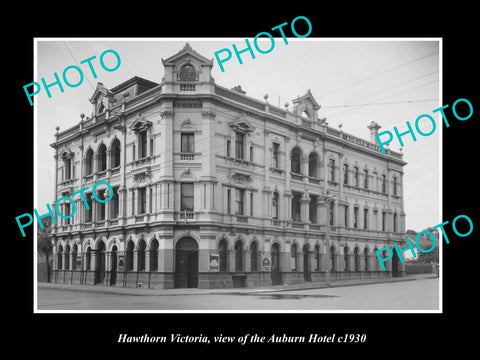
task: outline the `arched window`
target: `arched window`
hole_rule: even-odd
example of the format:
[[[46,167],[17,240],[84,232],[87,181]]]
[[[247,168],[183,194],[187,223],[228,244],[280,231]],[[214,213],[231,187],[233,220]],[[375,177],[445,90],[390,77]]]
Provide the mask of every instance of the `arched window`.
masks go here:
[[[137,258],[137,270],[140,271],[144,271],[145,269],[145,254],[146,244],[144,240],[143,239],[138,243]]]
[[[77,244],[74,244],[72,250],[72,270],[76,270],[76,263],[78,248]]]
[[[125,264],[125,270],[128,271],[132,271],[133,269],[133,252],[134,246],[133,241],[130,240],[127,246],[127,249],[125,253],[125,259],[126,257]]]
[[[318,178],[318,167],[319,169],[318,162],[318,158],[317,154],[312,152],[309,156],[309,176],[314,178]]]
[[[149,252],[150,265],[149,267],[150,271],[158,271],[158,252],[159,244],[157,240],[158,239],[153,239],[150,245],[150,254]]]
[[[398,222],[397,224],[398,219],[397,217],[397,213],[394,213],[393,218],[393,231],[396,232],[397,232],[397,228]]]
[[[347,246],[345,246],[344,249],[344,265],[345,263],[344,271],[347,272],[350,270],[349,267],[349,260],[348,262],[349,254],[349,250]]]
[[[88,175],[92,174],[93,172],[93,150],[90,148],[89,148],[86,153],[85,160],[85,174]]]
[[[301,152],[299,148],[297,147],[296,147],[292,150],[291,155],[291,172],[297,174],[301,174]]]
[[[293,271],[297,271],[297,248],[296,244],[293,244],[291,247],[291,270]]]
[[[335,249],[333,245],[330,248],[330,269],[331,271],[335,271]]]
[[[98,170],[99,172],[107,170],[106,169],[106,148],[105,144],[101,144],[99,147],[98,152]]]
[[[251,271],[258,271],[258,266],[257,262],[258,256],[258,252],[257,243],[254,241],[253,241],[250,246],[250,258],[251,258],[250,262],[251,266]]]
[[[65,270],[69,270],[70,268],[70,246],[68,245],[66,245],[65,250]]]
[[[195,69],[193,65],[189,63],[183,65],[180,71],[179,77],[181,81],[196,81],[196,74]]]
[[[112,144],[111,149],[111,167],[114,168],[120,166],[120,151],[121,153],[120,141],[117,139],[115,139]]]
[[[85,261],[85,265],[86,270],[91,270],[91,247],[88,247],[86,252]]]
[[[272,213],[273,219],[278,219],[279,217],[279,194],[278,192],[274,192],[272,197],[273,215]]]
[[[367,246],[364,250],[365,269],[365,271],[369,271],[369,252]]]
[[[359,249],[357,246],[354,250],[354,263],[355,271],[360,271],[360,258]]]
[[[235,271],[243,271],[243,245],[241,241],[239,239],[235,244],[234,248],[235,250]]]
[[[320,247],[321,246],[317,245],[315,247],[315,268],[317,271],[320,270]]]
[[[225,239],[221,239],[218,246],[219,254],[219,270],[224,272],[227,271],[227,244]]]
[[[62,263],[63,255],[63,249],[62,245],[59,245],[57,252],[57,268],[58,270],[62,270],[63,268],[63,261]]]

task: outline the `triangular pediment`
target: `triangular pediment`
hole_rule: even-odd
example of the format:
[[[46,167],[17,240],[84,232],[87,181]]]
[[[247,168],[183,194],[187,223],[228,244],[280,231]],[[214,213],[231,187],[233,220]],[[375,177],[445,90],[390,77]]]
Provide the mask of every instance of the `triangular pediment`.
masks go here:
[[[138,132],[143,131],[148,129],[152,124],[153,123],[149,121],[144,119],[143,117],[138,114],[136,118],[129,127],[131,131]]]
[[[213,66],[213,59],[211,60],[208,59],[198,53],[194,50],[193,50],[189,44],[190,43],[186,43],[183,49],[181,50],[177,53],[164,60],[163,58],[161,63],[165,66],[170,65],[174,65],[184,58],[190,56],[190,57],[195,59],[201,64],[210,65],[208,66]]]
[[[242,114],[238,119],[234,120],[229,123],[229,126],[237,130],[249,133],[254,131],[255,129],[244,114]]]
[[[97,86],[91,98],[90,97],[90,102],[93,103],[97,102],[97,100],[101,97],[103,97],[109,95],[113,96],[113,95],[101,82],[97,82]]]
[[[305,115],[311,121],[317,122],[318,118],[318,114],[317,113],[320,108],[320,106],[316,101],[310,91],[308,89],[306,94],[291,101],[293,102],[294,108],[294,114],[300,117]]]
[[[308,89],[306,94],[293,100],[292,101],[293,104],[305,103],[311,105],[314,110],[319,110],[321,106],[320,106],[314,98],[310,90],[311,89]]]

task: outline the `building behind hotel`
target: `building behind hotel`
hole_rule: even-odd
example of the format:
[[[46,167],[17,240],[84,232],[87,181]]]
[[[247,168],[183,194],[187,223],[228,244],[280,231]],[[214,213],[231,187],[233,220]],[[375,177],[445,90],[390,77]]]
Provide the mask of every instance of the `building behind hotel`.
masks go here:
[[[384,247],[405,246],[405,217],[403,201],[403,154],[388,150],[384,156],[373,139],[380,126],[373,122],[368,128],[371,138],[367,141],[328,126],[326,120],[318,117],[320,107],[309,90],[283,109],[269,104],[267,95],[264,100],[252,99],[238,86],[230,90],[216,84],[211,76],[212,62],[187,45],[177,53],[163,61],[164,76],[159,83],[135,77],[111,89],[99,83],[90,100],[94,109],[91,117],[82,116],[77,126],[57,132],[54,144],[56,164],[55,200],[63,196],[75,198],[76,212],[72,218],[62,219],[57,216],[52,235],[54,243],[54,282],[65,283],[157,288],[194,287],[202,288],[254,286],[354,278],[402,276],[405,270],[395,254],[386,264],[387,270],[383,272],[374,252]],[[97,198],[110,200],[104,204],[95,200],[90,190],[97,181],[106,181],[114,188],[111,195],[104,186],[98,186]],[[60,212],[66,215],[73,211],[69,201],[62,201]],[[90,210],[75,192],[86,187],[85,198]]]

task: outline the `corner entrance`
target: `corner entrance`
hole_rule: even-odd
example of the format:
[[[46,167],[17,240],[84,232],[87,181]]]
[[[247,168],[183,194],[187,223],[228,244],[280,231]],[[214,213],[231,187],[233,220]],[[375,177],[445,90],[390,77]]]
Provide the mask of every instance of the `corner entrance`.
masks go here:
[[[192,237],[185,237],[177,242],[175,249],[175,275],[174,284],[175,288],[198,288],[198,244]]]

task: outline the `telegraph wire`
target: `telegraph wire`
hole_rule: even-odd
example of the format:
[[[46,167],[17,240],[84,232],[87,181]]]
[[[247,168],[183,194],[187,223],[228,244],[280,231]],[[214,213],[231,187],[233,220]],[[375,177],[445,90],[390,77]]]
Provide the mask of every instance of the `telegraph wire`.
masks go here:
[[[367,106],[371,105],[376,104],[380,101],[394,96],[402,94],[409,91],[415,90],[415,89],[429,85],[439,81],[438,79],[437,79],[424,84],[419,85],[415,87],[407,89],[397,93],[389,95],[385,97],[378,99],[377,100],[367,104],[361,105],[359,107]],[[351,108],[353,109],[348,109],[344,111],[339,112],[329,115],[329,118],[337,116],[355,109]]]
[[[423,102],[436,101],[439,99],[437,98],[432,98],[434,99],[413,100],[409,100],[393,102],[375,103],[354,104],[347,105],[329,106],[321,107],[324,108],[343,108],[347,107],[364,106],[386,105],[400,104],[411,103]]]
[[[409,80],[402,82],[388,88],[380,90],[376,92],[357,98],[348,101],[350,102],[350,103],[355,101],[375,95],[380,93],[385,92],[399,86],[403,85],[407,83],[412,82],[431,75],[438,73],[438,71],[435,71]],[[322,108],[336,108],[354,106],[359,106],[356,104],[343,104],[345,105],[331,106],[322,106]]]
[[[368,77],[354,82],[341,88],[325,93],[320,95],[320,97],[323,97],[337,92],[343,90],[352,86],[363,82],[379,76],[389,72],[410,64],[439,53],[438,49],[437,51],[431,53],[415,59],[386,70]]]
[[[80,69],[80,65],[76,59],[73,53],[69,47],[67,43],[68,42],[63,41],[63,43],[71,55],[73,59]],[[88,78],[86,74],[85,73],[85,78],[93,90],[95,91],[95,89]]]

